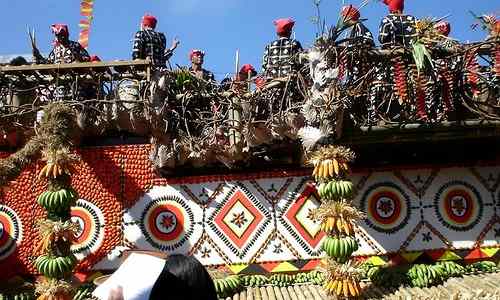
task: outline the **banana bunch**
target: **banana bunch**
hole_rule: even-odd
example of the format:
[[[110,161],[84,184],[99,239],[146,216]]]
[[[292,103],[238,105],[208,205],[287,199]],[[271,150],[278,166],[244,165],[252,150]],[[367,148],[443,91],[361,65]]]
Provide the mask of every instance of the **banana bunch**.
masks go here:
[[[34,300],[35,298],[34,294],[29,292],[23,292],[12,295],[0,293],[0,300]]]
[[[350,170],[348,164],[344,161],[340,161],[335,158],[330,159],[319,160],[314,163],[314,169],[312,175],[317,181],[324,181],[330,178],[334,178],[339,176],[343,173],[349,174]]]
[[[324,281],[324,275],[322,272],[318,271],[314,271],[308,272],[304,272],[296,274],[294,280],[295,283],[311,283],[321,285]]]
[[[345,198],[349,198],[352,196],[353,188],[353,182],[346,180],[332,180],[330,181],[321,183],[318,188],[318,192],[319,196],[323,199],[334,200]]]
[[[61,278],[72,271],[78,261],[74,255],[64,256],[60,256],[42,255],[37,258],[35,262],[35,266],[38,271],[46,277],[51,278]]]
[[[368,261],[366,261],[360,265],[359,268],[361,272],[361,278],[365,279],[369,279],[368,273],[371,269],[375,267],[376,266],[372,263]]]
[[[284,287],[289,286],[293,284],[295,280],[294,281],[294,276],[288,274],[284,274],[280,273],[278,274],[273,274],[269,279],[270,283],[275,286]]]
[[[463,275],[466,271],[464,267],[459,264],[452,261],[441,261],[436,264],[436,265],[441,267],[445,270],[448,275],[448,277],[458,277]]]
[[[335,237],[331,237],[327,236],[322,245],[322,249],[326,252],[327,255],[335,259],[339,262],[345,262],[351,255],[351,254],[357,250],[359,246],[356,240],[352,237],[348,236],[339,238]]]
[[[247,275],[242,278],[243,285],[246,286],[253,287],[262,286],[268,283],[270,281],[269,280],[266,276],[262,275]]]
[[[68,189],[61,189],[57,191],[46,191],[41,194],[37,199],[37,203],[48,211],[60,211],[68,209],[70,206],[74,205],[78,197],[77,192],[70,188]]]
[[[82,287],[77,290],[72,299],[73,300],[82,300],[87,299],[91,297],[91,293],[93,292],[93,288],[86,286],[87,287]]]
[[[372,281],[375,282],[383,273],[382,268],[379,266],[373,266],[373,265],[367,269],[366,272],[366,277]]]
[[[239,275],[232,275],[225,278],[216,279],[212,280],[214,281],[215,289],[217,293],[220,298],[224,298],[229,296],[233,294],[237,291],[242,287],[242,282]]]
[[[367,270],[366,275],[373,283],[375,285],[380,287],[389,288],[398,287],[402,285],[406,285],[410,281],[407,275],[407,271],[405,268],[397,267],[388,267],[372,266]]]
[[[354,279],[350,278],[335,278],[324,283],[323,288],[330,294],[336,293],[338,296],[351,297],[358,297],[361,293],[361,287],[358,281]]]
[[[355,235],[354,234],[354,229],[352,223],[346,220],[342,217],[329,216],[329,217],[323,219],[322,223],[320,225],[320,229],[326,233],[331,233],[335,232],[349,236]]]
[[[496,272],[498,269],[495,263],[491,261],[480,261],[467,266],[467,271],[472,272],[474,272],[473,273],[478,271],[483,272]]]
[[[441,282],[447,278],[447,274],[444,268],[432,266],[433,265],[417,264],[411,267],[408,271],[408,276],[410,280],[410,285],[414,287],[428,287],[436,284]]]

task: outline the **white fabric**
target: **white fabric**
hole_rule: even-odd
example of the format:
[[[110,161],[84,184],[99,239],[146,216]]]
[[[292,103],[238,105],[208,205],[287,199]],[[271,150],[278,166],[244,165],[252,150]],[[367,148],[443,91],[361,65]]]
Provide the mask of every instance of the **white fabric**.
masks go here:
[[[102,300],[107,300],[111,290],[120,286],[123,288],[123,300],[148,300],[153,286],[163,269],[165,264],[165,260],[157,257],[145,254],[131,253],[130,255],[123,263],[104,283],[97,287],[93,293],[93,295]]]

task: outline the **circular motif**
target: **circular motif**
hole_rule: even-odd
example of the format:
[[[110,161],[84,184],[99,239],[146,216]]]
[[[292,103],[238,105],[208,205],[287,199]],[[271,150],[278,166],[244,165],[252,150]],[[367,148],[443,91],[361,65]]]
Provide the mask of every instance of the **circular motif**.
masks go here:
[[[99,208],[93,204],[85,200],[79,199],[74,207],[71,208],[71,220],[79,225],[79,229],[76,235],[76,239],[71,247],[72,252],[80,259],[97,250],[102,243],[104,236],[104,216]]]
[[[383,182],[371,186],[371,187],[366,190],[361,199],[361,208],[366,212],[368,216],[365,220],[366,224],[377,231],[385,233],[392,233],[396,232],[406,225],[410,217],[411,212],[409,202],[410,201],[408,195],[398,186],[390,182]]]
[[[193,230],[192,226],[194,222],[194,215],[183,199],[173,196],[164,196],[150,202],[145,208],[141,217],[141,229],[147,241],[154,247],[162,251],[171,251],[179,247],[187,241]]]
[[[439,189],[434,201],[435,210],[439,220],[445,226],[457,231],[467,231],[474,227],[481,219],[483,212],[483,203],[480,194],[471,184],[460,181],[453,181],[446,184]]]
[[[0,261],[8,257],[15,249],[17,244],[19,244],[22,239],[22,229],[21,222],[19,218],[15,212],[10,208],[4,205],[0,205]]]

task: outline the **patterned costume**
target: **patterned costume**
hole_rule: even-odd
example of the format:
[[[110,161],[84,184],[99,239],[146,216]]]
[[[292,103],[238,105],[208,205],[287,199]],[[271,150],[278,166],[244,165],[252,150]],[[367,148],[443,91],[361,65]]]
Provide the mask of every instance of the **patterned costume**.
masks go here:
[[[266,46],[263,58],[262,71],[265,77],[274,78],[285,77],[292,73],[299,70],[300,66],[298,62],[298,55],[303,49],[301,45],[297,40],[290,38],[291,31],[295,22],[290,19],[279,19],[274,22],[277,28],[278,39]]]
[[[370,47],[374,47],[375,45],[373,36],[369,29],[365,26],[360,19],[360,13],[358,9],[352,5],[343,6],[341,15],[343,16],[345,22],[352,26],[349,34],[349,38],[355,40],[352,42],[359,46],[360,42],[365,45]]]
[[[157,21],[155,17],[147,15],[143,17],[142,23],[143,25],[143,30],[138,31],[135,35],[133,45],[132,59],[145,59],[149,57],[152,61],[153,66],[158,67],[165,67],[167,60],[173,55],[173,51],[169,49],[166,50],[166,39],[164,34],[159,32],[154,31]]]
[[[416,18],[412,16],[408,15],[403,15],[395,14],[391,13],[382,20],[380,27],[379,36],[379,40],[381,44],[384,49],[397,46],[410,47],[412,42],[416,39],[417,35],[416,28]]]
[[[388,5],[389,7],[390,14],[382,19],[379,29],[379,40],[383,49],[399,46],[406,47],[410,47],[412,42],[416,39],[417,35],[416,26],[416,18],[412,16],[403,14],[404,6],[404,0],[384,0],[384,3]]]
[[[77,42],[69,40],[66,45],[60,44],[56,44],[51,52],[48,57],[47,62],[53,64],[67,63],[80,62],[88,62],[90,59],[88,52]]]
[[[53,44],[54,46],[47,59],[46,59],[39,54],[38,49],[36,55],[34,52],[34,61],[38,64],[66,64],[78,62],[89,62],[91,58],[87,51],[77,42],[69,40],[69,33],[68,26],[64,24],[55,24],[51,25],[51,31],[55,34],[56,38]],[[58,101],[61,100],[68,99],[73,96],[74,92],[70,86],[62,84],[58,85],[52,84],[47,87],[38,90],[39,96],[42,102]],[[77,92],[77,98],[83,98],[80,94],[83,88],[80,86]]]
[[[65,63],[82,62],[86,62],[90,61],[90,57],[87,51],[77,42],[69,40],[69,33],[68,26],[64,24],[53,24],[51,27],[52,32],[57,36],[60,37],[54,41],[54,46],[47,59],[40,56],[35,57],[35,62],[39,64],[41,63],[58,64]]]

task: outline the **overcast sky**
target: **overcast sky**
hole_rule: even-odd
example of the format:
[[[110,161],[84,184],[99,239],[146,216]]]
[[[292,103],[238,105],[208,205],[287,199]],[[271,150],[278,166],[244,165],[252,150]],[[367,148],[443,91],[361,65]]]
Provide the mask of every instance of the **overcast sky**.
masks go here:
[[[172,64],[187,65],[188,61],[187,53],[193,48],[200,48],[206,51],[206,68],[215,72],[218,79],[223,78],[224,74],[233,71],[236,49],[240,49],[242,63],[250,63],[260,69],[261,57],[265,45],[274,39],[275,33],[272,20],[282,17],[293,17],[296,21],[295,35],[306,47],[312,43],[317,29],[310,19],[315,15],[313,0],[95,0],[94,19],[91,30],[89,53],[98,55],[105,60],[129,59],[131,49],[131,39],[138,28],[141,16],[146,12],[156,15],[159,19],[158,30],[165,32],[169,41],[176,35],[180,38],[181,44],[171,60]],[[78,40],[79,0],[4,0],[3,7],[0,11],[0,36],[1,40],[0,55],[30,53],[31,49],[26,31],[27,26],[35,27],[40,51],[45,52],[50,51],[52,37],[50,31],[50,23],[69,23],[71,38]],[[486,34],[480,30],[472,31],[470,26],[474,21],[468,11],[471,10],[478,14],[489,13],[500,14],[500,0],[406,0],[406,11],[418,17],[432,16],[441,17],[450,14],[448,19],[452,24],[452,36],[461,40],[483,40]],[[362,17],[369,19],[366,23],[376,37],[381,18],[387,13],[386,6],[375,0],[372,0],[362,11]],[[322,0],[321,12],[330,25],[335,23],[342,4],[341,0]],[[360,0],[346,3],[359,4]]]

